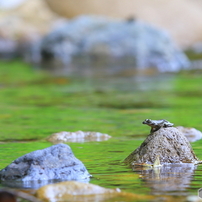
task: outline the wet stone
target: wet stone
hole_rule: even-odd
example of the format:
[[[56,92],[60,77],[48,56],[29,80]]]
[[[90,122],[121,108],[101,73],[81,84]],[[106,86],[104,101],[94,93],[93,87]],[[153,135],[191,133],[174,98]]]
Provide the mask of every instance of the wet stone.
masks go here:
[[[148,137],[144,141],[139,148],[135,149],[124,161],[128,164],[132,166],[138,164],[153,164],[158,157],[159,159],[161,164],[174,163],[192,163],[194,164],[199,163],[199,160],[194,153],[191,146],[189,142],[182,132],[177,129],[177,128],[170,126],[171,125],[167,126],[162,125],[160,128],[160,126],[156,128],[156,125],[154,131],[152,130]]]
[[[42,150],[38,150],[27,154],[15,160],[9,165],[0,171],[0,179],[2,184],[13,185],[17,182],[21,182],[21,186],[26,187],[39,187],[54,181],[59,181],[72,180],[85,182],[89,182],[90,175],[82,162],[75,157],[71,149],[68,145],[64,144],[57,144]]]
[[[55,144],[57,143],[74,142],[82,142],[99,141],[103,141],[107,140],[112,137],[107,134],[105,134],[98,132],[94,132],[86,131],[88,132],[83,131],[79,131],[73,132],[62,131],[62,132],[55,133],[48,137],[47,140],[47,141],[51,142]]]
[[[77,182],[73,181],[65,181],[67,182],[62,182],[48,185],[44,186],[37,190],[36,194],[37,198],[41,199],[43,201],[58,201],[56,202],[62,201],[81,202],[98,201],[96,202],[107,201],[129,201],[150,200],[154,198],[151,196],[147,196],[130,193],[122,192],[119,188],[113,189],[106,188],[96,185],[88,183]]]

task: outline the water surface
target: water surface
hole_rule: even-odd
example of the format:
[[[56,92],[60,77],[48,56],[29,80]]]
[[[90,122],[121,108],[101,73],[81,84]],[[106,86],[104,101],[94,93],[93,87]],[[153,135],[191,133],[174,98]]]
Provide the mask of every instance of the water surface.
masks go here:
[[[202,131],[201,119],[202,107],[202,93],[201,84],[202,74],[201,70],[193,71],[181,72],[177,74],[167,74],[143,75],[128,77],[87,79],[79,78],[72,78],[64,76],[54,76],[43,72],[39,72],[18,61],[14,63],[1,62],[0,67],[1,71],[0,76],[0,126],[1,130],[0,139],[0,170],[8,165],[15,159],[29,152],[48,147],[52,144],[46,141],[46,137],[56,132],[65,131],[96,131],[109,134],[113,137],[107,141],[99,142],[68,143],[72,149],[76,157],[82,161],[93,176],[90,182],[108,188],[119,188],[124,191],[144,195],[154,195],[157,201],[172,201],[173,197],[185,202],[186,196],[197,195],[198,189],[202,187],[202,175],[201,173],[202,165],[179,168],[164,168],[153,170],[151,169],[145,170],[138,168],[133,170],[122,163],[122,160],[126,157],[141,144],[149,133],[150,128],[140,123],[146,118],[157,119],[166,119],[178,126],[193,127]],[[191,144],[198,158],[202,159],[201,148],[202,139]]]

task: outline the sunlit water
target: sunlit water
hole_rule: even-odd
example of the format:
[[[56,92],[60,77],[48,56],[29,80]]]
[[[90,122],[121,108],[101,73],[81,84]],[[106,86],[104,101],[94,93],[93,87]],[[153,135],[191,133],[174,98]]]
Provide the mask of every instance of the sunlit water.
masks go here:
[[[90,92],[94,90],[101,92],[111,92],[119,90],[121,92],[132,92],[143,91],[148,92],[149,98],[151,103],[164,103],[161,105],[155,105],[150,108],[148,103],[146,107],[138,108],[120,108],[118,112],[123,114],[123,119],[117,116],[116,125],[110,121],[110,114],[107,115],[106,128],[110,129],[112,138],[106,141],[100,142],[67,143],[72,149],[76,157],[82,161],[92,176],[90,183],[96,184],[108,188],[119,188],[123,191],[144,195],[155,195],[157,201],[169,201],[169,196],[178,197],[179,201],[185,201],[187,196],[198,194],[198,189],[202,187],[202,165],[170,166],[165,166],[155,169],[148,169],[136,168],[133,170],[127,166],[122,162],[132,151],[139,147],[149,133],[149,127],[140,125],[144,118],[170,118],[171,122],[175,121],[179,124],[187,124],[187,126],[194,126],[201,130],[201,108],[199,104],[202,100],[200,96],[192,95],[193,101],[187,101],[186,92],[180,101],[176,99],[177,93],[173,89],[180,90],[176,86],[176,75],[164,75],[144,76],[140,75],[137,77],[112,79],[100,78],[95,80],[91,79],[83,80],[83,85],[78,87],[77,85],[57,87],[57,91],[70,93],[80,91]],[[1,169],[12,162],[15,159],[29,152],[45,148],[52,145],[42,138],[37,141],[17,140],[9,141],[9,136],[7,142],[2,141],[0,149],[1,158],[0,167]],[[202,139],[192,144],[195,152],[198,158],[202,159],[201,148]],[[194,88],[199,84],[188,88],[187,92],[194,92],[198,93],[202,90]],[[165,97],[158,97],[159,93],[166,92]],[[45,122],[40,123],[40,128],[47,127]],[[42,116],[46,117],[46,111],[44,111]],[[132,127],[132,132],[125,133],[121,131],[131,131]],[[83,116],[83,121],[86,121],[85,116]],[[106,108],[108,103],[104,103]],[[151,97],[154,92],[154,98]],[[196,106],[198,111],[194,110]],[[102,109],[108,111],[105,107]],[[134,123],[131,117],[134,117]],[[151,117],[147,117],[149,113]],[[164,102],[164,98],[167,100]]]
[[[115,137],[107,141],[101,142],[71,143],[69,143],[76,157],[80,159],[85,165],[92,176],[90,183],[96,184],[108,188],[119,188],[123,191],[145,195],[155,195],[157,199],[163,196],[181,196],[185,198],[190,195],[198,195],[198,189],[202,187],[202,165],[194,166],[195,165],[177,166],[179,167],[165,166],[154,169],[144,169],[139,167],[133,170],[121,162],[131,152],[139,146],[144,139],[144,137],[134,138],[130,137],[118,138]],[[40,148],[45,148],[51,144],[43,142],[39,143],[35,142],[27,143],[7,143],[1,145],[1,151],[2,149],[4,154],[1,162],[1,166],[8,164],[14,159],[28,152],[36,149],[35,143]],[[196,155],[200,157],[200,150],[196,148]],[[200,145],[200,141],[194,145]]]

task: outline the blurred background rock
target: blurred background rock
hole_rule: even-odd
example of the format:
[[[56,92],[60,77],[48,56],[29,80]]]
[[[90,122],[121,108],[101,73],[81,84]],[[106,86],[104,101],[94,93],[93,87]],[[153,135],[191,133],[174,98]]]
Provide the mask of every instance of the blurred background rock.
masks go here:
[[[56,65],[69,65],[69,63],[64,63],[65,58],[69,57],[68,53],[69,49],[61,44],[67,41],[67,38],[64,39],[64,31],[70,32],[72,20],[81,15],[89,15],[105,17],[109,22],[113,20],[119,22],[127,21],[130,22],[138,21],[143,22],[154,30],[159,30],[159,33],[165,33],[165,39],[161,46],[165,46],[169,43],[168,47],[172,47],[172,51],[169,54],[161,53],[162,49],[152,50],[152,54],[145,52],[143,59],[150,57],[152,58],[155,51],[158,53],[155,54],[161,56],[154,61],[161,61],[163,56],[164,63],[170,63],[169,69],[176,71],[182,68],[187,68],[189,65],[189,60],[183,52],[185,50],[193,50],[197,46],[199,51],[202,38],[202,0],[173,0],[169,1],[155,0],[151,1],[147,0],[137,1],[139,0],[129,0],[122,2],[115,0],[87,0],[83,1],[75,0],[65,0],[61,1],[51,0],[1,0],[0,5],[0,58],[9,58],[23,57],[25,60],[33,63],[47,66],[47,50],[44,51],[44,40],[50,39],[54,32],[58,34],[58,30],[64,30],[57,35],[60,39],[60,45],[54,41],[54,50],[50,50],[50,55],[48,52],[48,57],[51,56],[51,63]],[[146,66],[155,67],[159,70],[161,70],[155,62],[143,62]],[[58,50],[65,53],[64,59],[57,58]],[[74,48],[81,49],[80,42],[87,39],[81,39],[79,43],[75,41]],[[147,43],[139,46],[147,48]],[[99,50],[103,48],[103,43],[100,44]],[[180,57],[175,58],[177,52]],[[72,32],[72,37],[76,34]],[[77,26],[86,26],[82,24]],[[87,31],[91,33],[92,29]],[[139,34],[143,35],[145,31]],[[44,61],[44,52],[46,56]],[[151,35],[149,32],[145,34]],[[153,38],[148,39],[153,41]],[[79,56],[82,54],[79,51]],[[77,53],[73,56],[78,56]]]
[[[20,56],[25,53],[24,51],[33,43],[37,41],[50,30],[50,28],[53,24],[55,22],[60,18],[51,11],[46,5],[44,1],[40,0],[9,0],[11,1],[2,0],[0,4],[0,9],[1,7],[0,14],[0,56],[4,58],[12,58],[16,56]]]
[[[134,17],[142,20],[163,29],[167,30],[177,43],[181,47],[185,48],[197,42],[202,40],[202,0],[172,0],[168,1],[164,0],[140,0],[142,1],[135,0],[128,0],[121,2],[117,0],[86,0],[81,2],[80,0],[65,0],[61,1],[53,0],[45,0],[50,8],[54,11],[60,15],[65,17],[70,18],[83,14],[91,14],[102,15],[120,19],[126,19],[130,17]]]

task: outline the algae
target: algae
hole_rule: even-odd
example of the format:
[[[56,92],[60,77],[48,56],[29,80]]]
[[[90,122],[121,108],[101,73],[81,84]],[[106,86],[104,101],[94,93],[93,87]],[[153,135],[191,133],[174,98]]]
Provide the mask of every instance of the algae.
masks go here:
[[[107,188],[119,188],[125,191],[145,195],[152,193],[152,189],[144,182],[142,174],[131,170],[120,163],[133,149],[138,147],[149,133],[148,128],[141,124],[142,120],[148,117],[152,119],[165,119],[170,120],[177,125],[181,125],[187,127],[193,127],[202,131],[201,119],[202,109],[201,84],[202,74],[202,70],[192,71],[184,71],[174,74],[146,75],[143,80],[136,82],[134,78],[125,78],[117,82],[112,82],[119,79],[117,78],[92,79],[76,78],[72,78],[64,75],[60,76],[55,76],[47,72],[32,68],[31,66],[20,61],[11,61],[13,62],[0,61],[0,126],[1,130],[0,137],[0,169],[9,164],[18,157],[35,150],[46,148],[52,144],[46,142],[45,138],[58,131],[75,131],[79,130],[88,131],[97,131],[108,134],[113,137],[107,141],[103,142],[69,143],[75,155],[82,161],[93,176],[90,182]],[[159,196],[170,197],[170,195],[182,197],[186,194],[197,194],[197,190],[202,186],[201,165],[199,165],[193,176],[194,180],[181,191],[170,192],[160,191]],[[198,158],[202,160],[201,147],[202,140],[200,140],[191,144]],[[159,180],[151,183],[159,183]]]

